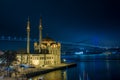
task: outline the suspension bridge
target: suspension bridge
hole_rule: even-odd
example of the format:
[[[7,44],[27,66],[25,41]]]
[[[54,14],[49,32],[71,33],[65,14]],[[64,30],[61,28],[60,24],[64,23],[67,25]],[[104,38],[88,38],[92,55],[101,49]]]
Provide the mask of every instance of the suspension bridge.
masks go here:
[[[74,42],[70,42],[58,41],[59,42],[62,44],[72,45],[81,46],[86,46],[93,47],[106,48],[101,46],[95,45],[94,45],[86,43],[88,40],[84,40],[86,41]],[[24,37],[18,37],[4,36],[0,36],[0,41],[13,41],[22,42],[26,42],[27,40],[27,38],[26,37],[22,38]],[[37,39],[33,38],[35,39],[30,39],[30,42],[35,42],[39,40]]]

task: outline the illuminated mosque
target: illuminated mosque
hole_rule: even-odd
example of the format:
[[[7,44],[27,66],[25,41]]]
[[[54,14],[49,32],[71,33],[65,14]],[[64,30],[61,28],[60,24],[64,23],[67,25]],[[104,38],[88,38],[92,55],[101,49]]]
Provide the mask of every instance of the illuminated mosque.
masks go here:
[[[56,65],[61,63],[61,45],[60,43],[55,41],[49,37],[47,37],[44,39],[42,39],[42,18],[40,18],[39,33],[39,42],[34,42],[34,52],[36,53],[30,54],[30,22],[28,18],[27,27],[27,54],[17,54],[17,58],[20,63],[18,64],[25,64],[34,65],[36,67],[40,67],[52,65]]]

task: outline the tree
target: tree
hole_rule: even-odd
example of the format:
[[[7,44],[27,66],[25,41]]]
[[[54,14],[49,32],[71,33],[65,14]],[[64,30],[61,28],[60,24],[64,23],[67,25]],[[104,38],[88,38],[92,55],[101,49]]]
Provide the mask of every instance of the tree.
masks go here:
[[[17,52],[13,51],[6,51],[4,55],[3,56],[3,57],[5,60],[7,64],[7,66],[12,65],[10,64],[14,63],[12,62],[17,60],[16,57]]]

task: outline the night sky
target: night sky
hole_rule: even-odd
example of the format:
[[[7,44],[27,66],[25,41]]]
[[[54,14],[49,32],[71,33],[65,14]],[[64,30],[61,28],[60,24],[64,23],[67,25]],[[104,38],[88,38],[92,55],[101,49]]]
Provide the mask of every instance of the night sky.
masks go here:
[[[15,37],[13,36],[22,37],[26,37],[26,26],[28,17],[29,15],[31,27],[31,38],[38,38],[38,29],[40,18],[40,16],[42,16],[43,22],[43,38],[47,35],[58,41],[73,42],[78,42],[85,41],[85,43],[90,43],[94,45],[109,46],[120,46],[120,4],[119,0],[71,0],[0,0],[0,35],[9,36]]]

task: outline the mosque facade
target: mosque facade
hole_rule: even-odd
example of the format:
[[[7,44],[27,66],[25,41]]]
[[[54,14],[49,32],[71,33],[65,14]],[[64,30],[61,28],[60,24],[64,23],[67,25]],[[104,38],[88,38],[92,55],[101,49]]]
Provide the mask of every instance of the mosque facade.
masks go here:
[[[34,65],[36,67],[47,66],[52,65],[56,65],[61,63],[61,45],[60,43],[55,41],[51,38],[49,37],[45,37],[47,38],[42,39],[42,18],[40,19],[39,32],[39,42],[34,42],[34,53],[30,53],[30,22],[28,18],[27,27],[27,47],[26,51],[27,49],[27,54],[17,54],[17,58],[19,62],[19,64],[25,64]]]

